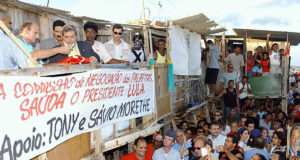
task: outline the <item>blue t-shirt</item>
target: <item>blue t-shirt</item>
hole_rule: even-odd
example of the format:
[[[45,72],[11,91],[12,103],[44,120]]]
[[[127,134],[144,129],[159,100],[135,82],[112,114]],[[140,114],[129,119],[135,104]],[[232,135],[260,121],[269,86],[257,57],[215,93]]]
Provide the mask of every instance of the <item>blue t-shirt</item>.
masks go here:
[[[220,82],[224,82],[224,89],[228,88],[228,84],[229,80],[233,80],[234,82],[234,88],[236,88],[236,82],[239,82],[239,76],[237,72],[230,73],[226,72],[224,72],[220,80]]]
[[[183,151],[184,153],[188,148],[192,147],[191,142],[187,141],[186,141]],[[178,151],[179,153],[181,146],[181,145],[177,143],[176,143],[171,147],[174,149]],[[184,159],[187,160],[189,159],[189,156],[185,156]]]
[[[271,154],[267,152],[263,149],[258,149],[254,148],[256,149],[250,150],[245,152],[244,156],[244,160],[249,160],[253,157],[252,156],[258,153],[262,155],[268,160],[270,159]]]
[[[212,68],[219,69],[219,62],[218,62],[220,55],[221,57],[221,52],[220,52],[218,47],[215,45],[210,45],[209,47],[210,51],[210,55],[209,59],[208,68]]]

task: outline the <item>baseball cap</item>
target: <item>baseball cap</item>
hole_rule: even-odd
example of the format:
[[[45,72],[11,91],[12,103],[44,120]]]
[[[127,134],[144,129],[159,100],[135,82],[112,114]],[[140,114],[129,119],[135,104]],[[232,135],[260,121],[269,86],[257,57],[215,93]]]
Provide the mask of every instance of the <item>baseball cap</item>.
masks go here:
[[[166,136],[170,137],[175,138],[175,134],[173,130],[170,129],[166,134]]]
[[[154,133],[153,139],[159,141],[163,141],[163,138],[161,134],[157,133],[155,135]]]

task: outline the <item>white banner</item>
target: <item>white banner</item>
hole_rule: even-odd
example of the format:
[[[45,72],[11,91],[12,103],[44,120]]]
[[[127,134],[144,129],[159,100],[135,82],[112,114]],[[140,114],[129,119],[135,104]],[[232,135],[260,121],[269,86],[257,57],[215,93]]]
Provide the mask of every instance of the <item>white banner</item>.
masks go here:
[[[154,109],[154,71],[148,71],[105,69],[99,69],[88,72],[60,77],[27,77],[1,76],[0,83],[0,106],[2,110],[0,113],[0,159],[29,159],[34,157],[51,149],[57,145],[77,135],[87,132],[92,131],[113,123],[147,115],[152,113]]]
[[[201,75],[201,68],[200,70],[201,62],[201,50],[200,45],[201,41],[201,37],[199,34],[192,32],[188,31],[187,29],[183,29],[177,26],[173,25],[169,27],[170,40],[171,46],[171,52],[170,54],[171,60],[173,64],[173,71],[175,75]]]

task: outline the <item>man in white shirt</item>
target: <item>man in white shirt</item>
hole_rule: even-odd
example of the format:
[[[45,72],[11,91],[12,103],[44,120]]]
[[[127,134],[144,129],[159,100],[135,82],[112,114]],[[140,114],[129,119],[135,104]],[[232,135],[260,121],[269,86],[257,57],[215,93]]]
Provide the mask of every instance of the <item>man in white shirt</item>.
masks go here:
[[[206,137],[208,137],[208,139],[212,140],[213,146],[213,148],[218,155],[219,151],[215,148],[219,145],[224,145],[226,138],[227,137],[221,134],[220,133],[220,124],[217,122],[212,122],[210,128],[210,130],[208,130],[212,133]]]
[[[129,62],[130,48],[129,44],[122,40],[123,28],[121,25],[117,24],[116,23],[113,27],[112,32],[113,39],[105,43],[105,47],[109,55],[114,59],[118,60],[122,63],[126,63],[127,65],[131,64]]]
[[[85,41],[89,43],[92,47],[94,51],[95,52],[99,55],[102,62],[110,64],[125,63],[121,61],[123,60],[119,60],[112,58],[112,57],[107,51],[104,44],[103,44],[99,41],[97,41],[95,40],[98,33],[98,26],[93,22],[86,22],[84,25],[84,29],[86,37],[86,39]]]
[[[238,72],[240,75],[239,77],[241,78],[244,74],[244,60],[243,55],[239,52],[241,52],[241,48],[238,46],[236,46],[234,50],[234,53],[229,54],[225,59],[225,62],[229,64],[232,64],[233,66],[233,70],[234,72]]]

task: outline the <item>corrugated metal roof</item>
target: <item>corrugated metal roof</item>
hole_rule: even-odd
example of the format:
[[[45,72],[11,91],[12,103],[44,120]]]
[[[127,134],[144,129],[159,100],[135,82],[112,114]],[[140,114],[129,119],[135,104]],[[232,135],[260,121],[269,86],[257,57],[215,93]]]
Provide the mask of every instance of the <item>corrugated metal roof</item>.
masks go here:
[[[177,25],[187,29],[193,32],[196,32],[200,34],[212,34],[222,32],[227,30],[223,27],[212,29],[212,27],[216,27],[219,25],[213,21],[209,20],[209,18],[205,15],[202,13],[188,17],[183,18],[175,20],[173,22],[174,25]]]
[[[244,37],[246,33],[249,38],[256,39],[266,40],[268,32],[269,33],[271,33],[270,41],[287,41],[287,34],[290,41],[291,45],[298,45],[300,42],[300,33],[296,32],[277,31],[260,30],[248,29],[236,29],[234,28],[233,30],[237,36],[238,37]]]

